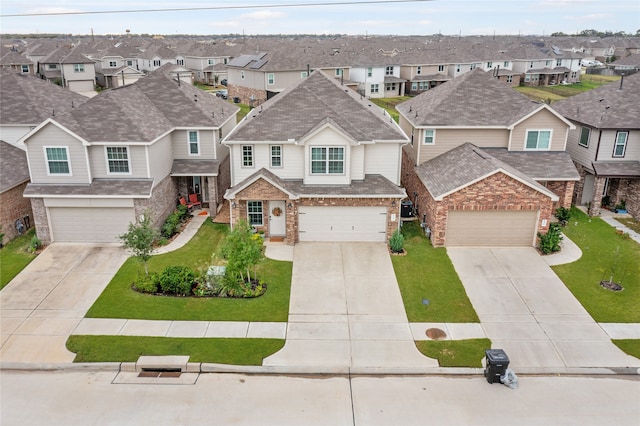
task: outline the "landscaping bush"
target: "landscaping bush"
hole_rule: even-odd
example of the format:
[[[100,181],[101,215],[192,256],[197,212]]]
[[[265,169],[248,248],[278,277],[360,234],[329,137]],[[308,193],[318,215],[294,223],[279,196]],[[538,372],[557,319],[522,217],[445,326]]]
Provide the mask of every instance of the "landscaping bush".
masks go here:
[[[40,239],[35,235],[31,238],[31,240],[28,249],[29,253],[34,253],[39,249],[42,247],[42,243]]]
[[[562,226],[565,226],[568,222],[571,216],[571,209],[562,207],[559,207],[555,212],[555,217],[558,219]]]
[[[160,278],[157,273],[153,273],[140,277],[134,284],[134,289],[142,293],[148,293],[152,294],[157,293],[159,288]]]
[[[184,295],[182,296],[190,295],[197,275],[193,269],[185,266],[169,266],[160,274],[159,281],[160,287],[163,292],[169,294]]]
[[[539,241],[539,247],[540,251],[544,254],[549,254],[560,250],[560,243],[563,238],[561,234],[561,225],[558,223],[551,223],[548,231],[546,234],[538,233]]]
[[[179,205],[176,210],[172,213],[166,218],[161,230],[161,236],[167,239],[170,238],[174,235],[179,232],[181,224],[186,220],[189,215],[187,206]]]
[[[400,230],[395,230],[389,242],[392,252],[397,253],[402,253],[404,244],[404,236],[398,231]]]

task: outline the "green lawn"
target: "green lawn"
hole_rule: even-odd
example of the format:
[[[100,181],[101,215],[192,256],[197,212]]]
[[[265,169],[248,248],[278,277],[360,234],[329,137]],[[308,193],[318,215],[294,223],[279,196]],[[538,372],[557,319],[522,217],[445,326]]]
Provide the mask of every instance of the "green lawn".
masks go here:
[[[554,102],[601,86],[619,80],[619,76],[604,76],[588,74],[583,74],[581,77],[581,82],[569,85],[543,86],[523,86],[515,87],[516,90],[536,101],[545,102]]]
[[[392,256],[392,261],[403,299],[409,322],[480,322],[467,296],[463,286],[448,256],[445,248],[433,248],[417,222],[408,222],[403,225],[402,232],[405,238],[405,244],[406,256]],[[429,305],[423,304],[423,299],[429,300]]]
[[[201,362],[240,365],[261,365],[264,358],[280,350],[284,345],[284,340],[279,339],[187,338],[150,337],[132,336],[87,336],[73,335],[67,341],[67,349],[77,354],[73,362],[135,362],[141,356],[168,355],[190,355],[189,362]]]
[[[158,296],[138,293],[132,290],[131,286],[136,277],[144,273],[142,265],[136,258],[130,258],[124,264],[88,312],[86,317],[103,318],[116,318],[166,320],[235,321],[287,321],[288,315],[291,279],[292,263],[265,259],[258,265],[258,278],[263,280],[267,285],[267,292],[262,296],[251,299],[200,298]],[[208,219],[188,244],[173,252],[154,256],[148,261],[149,271],[162,271],[165,267],[173,265],[185,265],[195,269],[204,268],[211,264],[212,254],[216,252],[221,241],[228,231],[228,225],[214,224]]]
[[[615,229],[599,218],[591,218],[581,211],[574,208],[569,223],[563,232],[582,249],[583,255],[579,260],[570,264],[555,266],[554,270],[594,319],[599,322],[640,322],[640,310],[638,304],[640,300],[640,244],[615,232]],[[600,281],[609,279],[613,267],[614,269],[614,281],[619,283],[624,287],[623,291],[616,292],[605,289],[599,285]]]
[[[481,362],[485,355],[485,350],[491,348],[491,340],[484,338],[482,339],[474,339],[451,341],[453,340],[433,341],[417,341],[416,345],[419,351],[429,358],[437,359],[441,367],[466,367],[479,368],[483,366]]]
[[[640,339],[620,339],[618,340],[612,340],[612,342],[618,346],[622,350],[626,353],[630,355],[640,359]]]
[[[409,96],[401,96],[403,97],[383,98],[370,98],[369,100],[375,104],[386,110],[396,122],[399,122],[399,113],[396,111],[395,106],[409,99]]]
[[[2,289],[37,256],[35,254],[29,253],[27,249],[33,236],[35,235],[35,229],[33,228],[23,235],[16,238],[5,245],[0,251],[0,289]]]
[[[636,219],[632,218],[616,218],[617,221],[628,227],[636,232],[640,233],[640,221]]]

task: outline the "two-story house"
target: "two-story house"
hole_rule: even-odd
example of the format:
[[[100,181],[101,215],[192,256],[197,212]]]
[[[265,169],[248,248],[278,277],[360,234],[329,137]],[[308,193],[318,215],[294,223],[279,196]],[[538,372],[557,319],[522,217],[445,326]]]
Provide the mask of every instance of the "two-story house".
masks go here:
[[[134,60],[125,58],[115,53],[94,54],[90,57],[95,60],[95,64],[96,80],[97,84],[104,88],[115,88],[133,83],[144,76],[144,73],[134,68]]]
[[[94,61],[83,54],[76,48],[71,48],[63,46],[53,52],[48,56],[40,61],[39,66],[39,73],[42,78],[50,81],[58,83],[63,87],[75,92],[89,94],[93,94],[96,80],[95,67]]]
[[[12,69],[19,73],[24,74],[28,74],[35,75],[35,64],[30,60],[15,50],[11,49],[10,50],[2,52],[0,58],[0,68],[7,69]]]
[[[403,153],[402,182],[420,220],[429,231],[434,246],[473,245],[529,246],[535,244],[537,232],[546,232],[556,207],[570,207],[574,184],[580,178],[565,148],[568,131],[575,126],[547,105],[533,102],[496,78],[492,74],[477,69],[396,106],[400,116],[400,125],[411,138]]]
[[[232,225],[242,218],[271,238],[280,237],[288,244],[304,241],[386,241],[399,226],[400,203],[407,193],[400,187],[400,166],[402,146],[410,141],[389,114],[344,85],[339,80],[320,71],[316,71],[296,85],[253,110],[223,142],[230,148],[232,186],[224,197],[229,200]]]
[[[238,108],[167,74],[161,69],[130,85],[102,92],[79,108],[46,120],[25,137],[31,180],[23,195],[31,199],[37,235],[45,244],[52,241],[85,242],[117,242],[117,236],[127,231],[128,224],[148,210],[152,212],[154,225],[159,226],[175,208],[178,194],[196,193],[202,203],[208,205],[213,216],[229,183],[228,148],[220,141],[235,125]]]
[[[581,178],[575,189],[574,201],[575,205],[587,205],[590,215],[598,215],[602,204],[615,208],[624,199],[627,211],[637,219],[640,215],[640,73],[624,77],[620,82],[614,82],[555,103],[554,108],[572,122],[576,126],[569,134],[567,149],[574,161]]]

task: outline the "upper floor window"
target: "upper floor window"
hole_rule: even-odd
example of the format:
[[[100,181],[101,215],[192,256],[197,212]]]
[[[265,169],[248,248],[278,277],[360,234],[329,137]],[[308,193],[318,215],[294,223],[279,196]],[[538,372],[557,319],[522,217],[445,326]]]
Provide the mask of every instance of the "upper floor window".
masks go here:
[[[47,64],[47,69],[51,70],[53,69],[57,69],[57,64]]]
[[[308,77],[308,73],[305,71],[303,72],[301,72],[301,79],[303,79],[307,77]]]
[[[311,174],[344,174],[344,147],[311,147]]]
[[[53,175],[71,175],[71,171],[69,159],[68,148],[66,147],[45,147],[45,153],[46,157],[48,174]]]
[[[213,65],[215,64],[215,60],[213,59],[208,59],[207,62],[208,65]]]
[[[556,66],[561,66],[562,64],[562,59],[557,59],[556,62]]]
[[[226,64],[228,63],[228,58],[223,58],[223,63]]]
[[[247,216],[249,220],[249,224],[253,226],[263,226],[263,206],[261,201],[247,201]]]
[[[510,62],[508,61],[504,61],[503,66],[504,68],[508,68],[510,64]]]
[[[435,142],[435,130],[433,129],[426,129],[428,130],[424,130],[424,144],[434,144]]]
[[[241,79],[245,79],[245,72],[243,71],[241,71]]]
[[[271,167],[282,167],[282,146],[280,145],[272,145],[271,148]]]
[[[457,73],[461,72],[461,64],[456,64],[456,71]]]
[[[613,156],[616,157],[624,157],[625,153],[628,136],[628,131],[619,131],[616,135],[616,140],[615,142]]]
[[[179,65],[183,66],[184,64],[184,59],[177,59],[177,65]]]
[[[417,66],[416,73],[417,75],[421,75],[422,73],[422,66]]]
[[[372,77],[373,75],[373,69],[372,67],[368,67],[367,70],[367,77]]]
[[[390,76],[394,74],[394,66],[387,66],[385,69],[385,75]]]
[[[253,146],[251,145],[243,145],[242,148],[242,166],[245,167],[253,167]]]
[[[188,131],[189,156],[190,155],[198,155],[200,154],[199,149],[199,135],[198,131]]]
[[[129,159],[128,155],[128,151],[127,147],[123,146],[116,147],[106,147],[106,151],[108,167],[108,173],[130,173]]]
[[[109,61],[109,67],[117,67],[117,61]]]
[[[21,72],[24,73],[29,73],[29,65],[21,65]]]
[[[268,73],[267,76],[267,84],[270,85],[274,85],[275,83],[275,74],[273,73]]]
[[[127,60],[126,63],[127,66],[133,66],[133,60]]]
[[[74,64],[74,72],[84,72],[85,70],[84,64]]]
[[[546,60],[545,62],[545,66],[549,67],[550,65],[551,67],[551,63],[552,61],[550,60]]]
[[[488,63],[487,61],[487,68],[493,68],[493,64],[490,60]]]
[[[529,65],[529,68],[533,68],[534,64],[534,63],[532,60]]]
[[[472,70],[476,69],[476,65],[477,64],[473,63],[471,64],[470,65],[470,70]]]
[[[335,71],[335,75],[338,76],[342,76],[343,74],[343,69],[341,68],[337,68]]]
[[[582,146],[587,147],[589,146],[589,142],[591,129],[587,127],[581,127],[580,136],[578,143],[578,144]]]
[[[160,66],[161,64],[161,60],[157,59],[156,61],[154,58],[153,63],[153,65],[156,66]]]
[[[527,133],[526,144],[525,148],[529,150],[547,150],[550,148],[551,134],[551,130],[528,130]]]
[[[444,72],[445,66],[443,65],[439,65],[438,68],[438,72]]]

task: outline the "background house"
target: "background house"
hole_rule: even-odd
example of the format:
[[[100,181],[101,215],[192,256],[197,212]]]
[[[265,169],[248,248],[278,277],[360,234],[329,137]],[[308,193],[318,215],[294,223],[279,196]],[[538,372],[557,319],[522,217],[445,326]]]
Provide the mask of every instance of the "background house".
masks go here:
[[[611,83],[555,103],[554,108],[576,125],[569,134],[567,148],[580,174],[580,182],[575,187],[574,204],[588,206],[589,214],[598,216],[600,207],[604,204],[613,208],[624,200],[628,211],[636,218],[640,217],[640,101],[640,74],[623,77],[620,82]]]
[[[235,125],[237,108],[180,80],[172,78],[161,69],[131,85],[103,92],[83,105],[65,114],[47,119],[25,137],[31,180],[24,193],[31,200],[37,234],[43,242],[60,241],[114,243],[133,221],[147,210],[152,211],[154,226],[159,226],[176,207],[178,194],[196,193],[200,200],[209,206],[213,216],[229,183],[228,149],[219,142]]]
[[[399,186],[401,147],[408,142],[406,136],[387,113],[345,86],[336,79],[316,70],[297,85],[253,110],[224,141],[231,149],[231,187],[224,197],[230,201],[232,224],[243,218],[270,238],[281,237],[290,245],[298,241],[387,241],[399,224],[400,200],[407,195]]]
[[[533,102],[486,72],[477,69],[396,106],[400,115],[400,125],[411,138],[403,153],[402,182],[416,210],[418,217],[431,232],[433,245],[534,245],[538,232],[546,232],[555,207],[570,207],[574,184],[578,175],[565,149],[568,130],[574,126],[547,105]]]
[[[23,193],[29,181],[29,174],[27,160],[25,151],[5,142],[0,140],[0,168],[2,172],[0,176],[0,232],[5,234],[2,244],[25,232],[31,227],[33,215],[29,199],[23,197]]]

